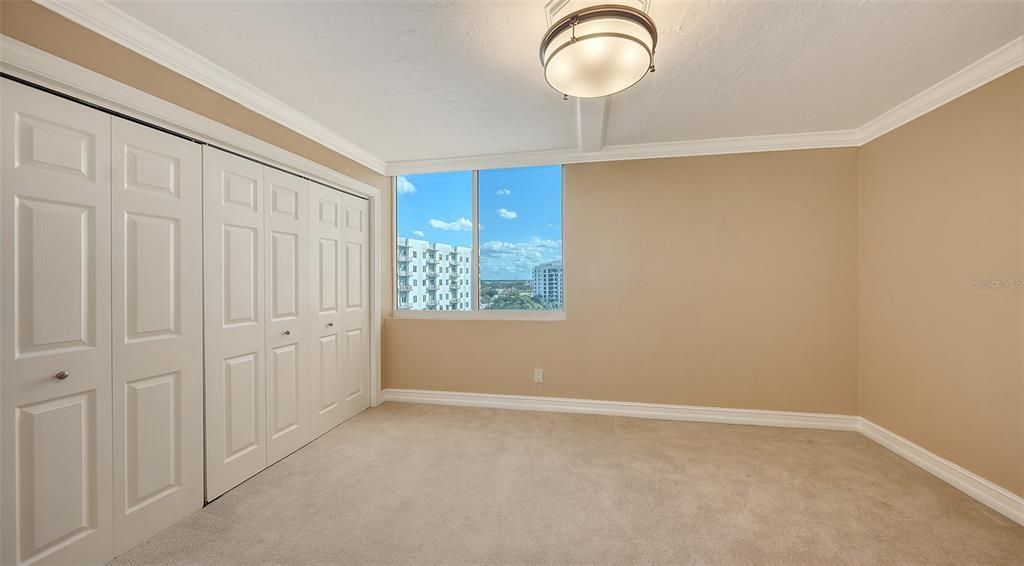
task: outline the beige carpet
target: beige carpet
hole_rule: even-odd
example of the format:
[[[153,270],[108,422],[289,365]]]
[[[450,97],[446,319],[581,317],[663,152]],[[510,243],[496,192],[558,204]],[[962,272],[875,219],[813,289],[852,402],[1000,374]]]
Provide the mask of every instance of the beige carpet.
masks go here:
[[[115,560],[114,564],[636,564],[932,564],[967,565],[1024,563],[1024,529],[858,434],[848,433],[389,403],[363,413],[220,498],[211,505]]]

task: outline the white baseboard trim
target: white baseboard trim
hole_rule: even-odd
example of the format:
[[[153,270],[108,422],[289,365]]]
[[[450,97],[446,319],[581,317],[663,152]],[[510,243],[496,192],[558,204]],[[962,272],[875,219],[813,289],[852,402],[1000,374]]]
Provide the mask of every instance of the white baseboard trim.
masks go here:
[[[725,408],[564,398],[388,388],[382,391],[382,401],[536,411],[590,414],[669,420],[859,432],[881,445],[987,506],[1024,526],[1024,499],[989,481],[860,416],[847,415]]]
[[[1023,526],[1024,526],[1024,498],[1017,495],[945,459],[881,426],[861,417],[861,432],[867,437],[980,502]]]
[[[539,411],[592,414],[654,419],[813,429],[853,431],[859,430],[859,417],[850,415],[825,414],[709,407],[545,397],[473,393],[388,388],[381,393],[385,401]]]

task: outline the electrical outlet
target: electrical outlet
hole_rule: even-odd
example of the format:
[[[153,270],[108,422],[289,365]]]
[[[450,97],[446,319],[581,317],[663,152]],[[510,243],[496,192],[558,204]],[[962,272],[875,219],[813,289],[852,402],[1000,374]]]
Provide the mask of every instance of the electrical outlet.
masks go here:
[[[534,370],[534,383],[543,383],[543,373],[544,369],[538,368]]]

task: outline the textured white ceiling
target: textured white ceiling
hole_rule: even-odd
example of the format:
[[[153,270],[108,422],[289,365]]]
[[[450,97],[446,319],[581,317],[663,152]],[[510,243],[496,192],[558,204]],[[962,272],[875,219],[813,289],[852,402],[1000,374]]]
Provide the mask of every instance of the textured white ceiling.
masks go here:
[[[577,147],[575,106],[547,87],[537,57],[538,42],[546,28],[545,0],[503,2],[202,2],[114,2],[120,9],[388,161],[420,160]],[[611,99],[605,143],[611,145],[846,129],[857,127],[1024,33],[1024,2],[916,2],[812,1],[680,2],[652,0],[650,12],[660,31],[656,73]]]

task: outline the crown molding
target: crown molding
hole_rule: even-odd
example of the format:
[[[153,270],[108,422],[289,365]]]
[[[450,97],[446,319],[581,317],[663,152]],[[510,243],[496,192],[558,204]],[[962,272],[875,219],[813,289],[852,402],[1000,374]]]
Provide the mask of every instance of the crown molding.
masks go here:
[[[858,128],[861,146],[951,101],[1024,65],[1024,36],[1020,36],[1010,42],[921,92]]]
[[[1024,35],[1015,39],[857,128],[852,129],[789,134],[779,134],[606,146],[597,151],[581,152],[579,147],[571,148],[433,159],[384,162],[357,144],[132,17],[104,1],[34,0],[39,4],[248,108],[381,174],[390,176],[441,171],[676,157],[861,146],[995,79],[1024,65]],[[546,7],[547,12],[562,10],[572,0],[551,0]]]
[[[133,51],[238,103],[245,107],[298,133],[381,174],[385,173],[386,163],[362,147],[253,85],[104,1],[34,0],[39,4]]]
[[[605,146],[599,151],[583,153],[577,148],[541,151],[483,155],[457,158],[388,162],[387,174],[391,176],[443,171],[527,166],[678,157],[685,157],[792,150],[855,147],[860,145],[858,130],[839,130],[834,131],[706,139],[685,141]]]
[[[373,199],[379,198],[381,192],[379,188],[334,170],[326,166],[220,123],[216,121],[124,84],[47,52],[0,34],[0,71],[9,75],[83,101],[187,136],[199,141],[216,145],[252,159],[263,162],[331,187],[342,188],[357,195]]]
[[[1020,36],[856,129],[804,133],[751,136],[672,142],[605,146],[601,150],[585,153],[576,148],[568,149],[472,156],[468,157],[388,162],[387,172],[390,176],[443,171],[643,159],[845,147],[859,147],[939,107],[1024,65],[1024,36]]]

